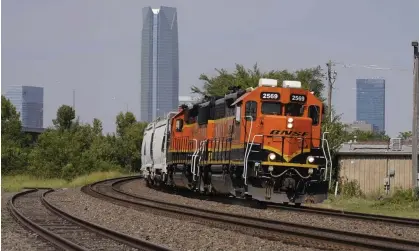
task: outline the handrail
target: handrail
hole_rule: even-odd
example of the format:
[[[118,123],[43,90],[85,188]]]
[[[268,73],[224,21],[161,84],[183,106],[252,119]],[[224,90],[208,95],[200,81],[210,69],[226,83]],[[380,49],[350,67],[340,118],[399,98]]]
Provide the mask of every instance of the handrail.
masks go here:
[[[253,117],[251,116],[244,116],[250,118],[250,123],[251,121],[249,133],[248,136],[248,138],[245,151],[245,157],[246,155],[249,144],[250,138],[252,131],[253,121]]]
[[[250,155],[251,150],[254,143],[255,138],[258,137],[263,137],[263,135],[261,134],[256,134],[258,135],[254,135],[252,141],[248,150],[247,153],[245,151],[244,167],[243,176],[244,180],[244,184],[247,185],[247,175],[248,163],[248,159]]]
[[[329,170],[329,175],[330,179],[329,182],[331,179],[332,167],[330,150],[328,142],[325,135],[330,133],[328,132],[324,132],[322,138],[322,150],[324,154],[326,163],[325,168],[325,175],[324,180],[326,181],[327,179],[327,175]],[[326,144],[327,149],[327,153],[326,155],[325,145]],[[330,165],[330,171],[329,168],[329,163]]]
[[[192,167],[192,171],[191,169],[193,176],[193,181],[196,181],[196,174],[197,176],[196,170],[199,161],[197,161],[198,156],[200,155],[201,149],[205,141],[202,141],[199,143],[199,147],[196,152],[194,161],[194,165]]]
[[[196,139],[192,139],[195,143],[195,150],[193,154],[192,155],[192,170],[191,170],[194,177],[195,175],[195,157],[197,153],[198,149],[198,140]]]
[[[207,140],[205,140],[201,142],[202,144],[202,145],[199,152],[198,153],[199,157],[199,161],[196,163],[200,163],[202,156],[202,154],[204,150],[205,146],[207,142]],[[198,178],[200,174],[199,172],[199,168],[196,170],[198,170],[197,172],[197,176]],[[195,179],[194,180],[195,182]]]
[[[330,168],[329,177],[329,181],[333,180],[332,179],[332,176],[333,164],[330,152],[330,148],[327,139],[326,141],[327,148],[328,152],[328,155],[330,160],[329,162]],[[331,187],[331,182],[329,184]]]

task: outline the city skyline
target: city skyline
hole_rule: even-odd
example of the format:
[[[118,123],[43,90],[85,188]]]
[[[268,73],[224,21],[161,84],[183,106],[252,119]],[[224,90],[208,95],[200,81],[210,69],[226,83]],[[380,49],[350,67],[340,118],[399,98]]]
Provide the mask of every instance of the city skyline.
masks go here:
[[[170,7],[162,6],[159,8],[146,7],[142,8],[143,22],[141,48],[141,112],[140,117],[141,121],[151,122],[157,118],[176,110],[178,105],[179,87],[179,63],[178,34],[177,13],[176,8]]]
[[[37,129],[43,128],[43,108],[44,92],[42,87],[30,86],[24,86],[26,85],[19,86],[8,86],[5,90],[5,96],[15,107],[17,112],[20,113],[20,119],[22,123],[22,127],[26,128]]]
[[[385,79],[356,79],[356,121],[365,121],[373,126],[373,130],[376,132],[385,132],[385,119],[386,115],[385,102],[385,97],[386,93],[385,88],[386,83]]]
[[[141,42],[141,28],[143,24],[141,11],[144,6],[174,6],[178,11],[180,64],[179,77],[179,95],[190,95],[190,86],[195,85],[202,88],[203,82],[198,79],[201,73],[211,76],[216,74],[215,68],[233,70],[236,62],[250,68],[257,62],[262,71],[287,69],[291,71],[319,65],[325,68],[325,63],[331,60],[347,64],[376,65],[391,70],[374,70],[366,68],[337,65],[333,68],[338,72],[333,91],[333,104],[337,115],[342,115],[342,122],[356,121],[355,96],[355,79],[379,76],[386,79],[386,131],[391,136],[397,136],[399,131],[410,131],[412,122],[412,54],[411,41],[419,38],[417,9],[419,9],[419,0],[408,0],[400,2],[388,1],[314,1],[310,0],[288,1],[265,0],[263,6],[252,1],[242,0],[201,2],[186,0],[147,0],[141,1],[129,0],[118,2],[108,0],[87,2],[81,0],[65,1],[21,1],[3,0],[2,5],[2,91],[6,86],[25,84],[44,87],[44,127],[51,126],[59,106],[63,104],[72,105],[72,90],[76,89],[77,99],[76,111],[81,121],[91,123],[94,117],[102,120],[104,132],[115,132],[115,116],[128,107],[140,120]],[[278,10],[286,10],[282,14],[278,16]],[[357,13],[361,18],[354,18],[353,13]],[[78,13],[76,20],[73,13]]]

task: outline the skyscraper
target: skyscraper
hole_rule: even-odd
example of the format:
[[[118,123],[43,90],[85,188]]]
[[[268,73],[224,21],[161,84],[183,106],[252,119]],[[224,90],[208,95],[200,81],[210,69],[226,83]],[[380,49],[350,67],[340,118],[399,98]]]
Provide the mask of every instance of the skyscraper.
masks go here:
[[[385,132],[385,79],[356,79],[356,121],[365,121],[368,123],[373,125],[374,131],[379,132]]]
[[[140,117],[142,121],[151,121],[158,117],[163,116],[171,111],[176,111],[178,106],[179,86],[179,63],[177,13],[176,8],[162,6],[158,9],[153,9],[150,7],[143,8],[143,23],[142,34],[141,57],[141,113]]]
[[[22,122],[22,127],[31,128],[33,129],[38,128],[43,128],[43,103],[44,93],[42,87],[26,86],[10,86],[6,88],[5,98],[6,96],[16,108],[16,109],[20,114],[20,118]]]

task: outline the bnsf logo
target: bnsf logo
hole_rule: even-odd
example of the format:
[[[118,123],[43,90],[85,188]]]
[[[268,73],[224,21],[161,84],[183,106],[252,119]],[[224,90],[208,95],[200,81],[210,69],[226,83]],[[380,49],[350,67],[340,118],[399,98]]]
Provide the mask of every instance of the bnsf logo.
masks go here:
[[[306,132],[299,132],[288,130],[273,130],[269,133],[275,135],[295,136],[299,136],[304,137],[302,136],[306,136],[309,134]]]

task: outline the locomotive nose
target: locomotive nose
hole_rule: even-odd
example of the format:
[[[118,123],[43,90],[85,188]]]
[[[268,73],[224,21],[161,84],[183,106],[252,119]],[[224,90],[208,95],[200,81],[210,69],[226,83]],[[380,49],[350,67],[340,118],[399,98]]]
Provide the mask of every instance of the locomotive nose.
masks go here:
[[[264,141],[266,150],[275,152],[282,155],[287,162],[299,154],[303,152],[310,147],[311,127],[311,120],[306,118],[298,117],[286,117],[282,118],[276,118],[271,120],[265,118],[264,124],[266,137]],[[276,160],[271,159],[267,161],[277,161],[279,158],[275,158]]]

